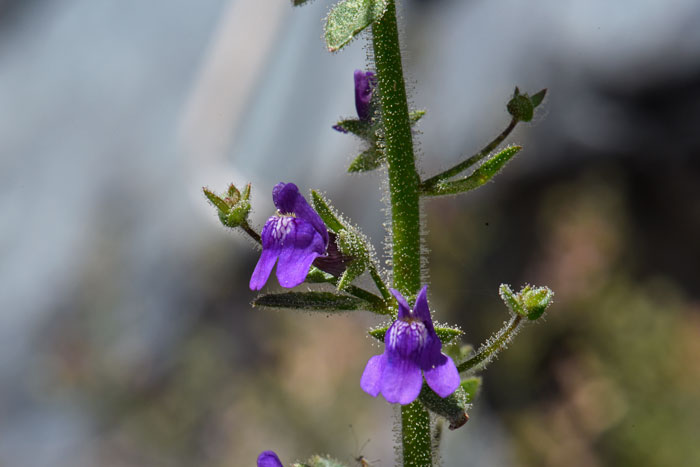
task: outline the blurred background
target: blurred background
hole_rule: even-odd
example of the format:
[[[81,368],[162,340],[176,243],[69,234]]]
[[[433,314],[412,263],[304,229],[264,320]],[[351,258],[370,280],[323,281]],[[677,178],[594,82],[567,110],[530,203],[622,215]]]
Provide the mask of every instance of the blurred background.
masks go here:
[[[377,319],[359,314],[331,317],[252,309],[248,280],[258,255],[246,237],[223,228],[200,192],[203,185],[222,192],[229,183],[253,182],[253,219],[259,228],[274,210],[269,191],[277,181],[295,181],[303,191],[319,188],[384,251],[382,173],[348,176],[344,172],[360,142],[329,128],[340,118],[354,115],[352,71],[367,66],[364,37],[334,56],[325,50],[320,27],[332,1],[318,0],[296,10],[285,0],[153,0],[146,2],[98,0],[0,0],[0,464],[4,466],[249,466],[261,450],[275,449],[286,464],[325,451],[352,466],[360,454],[377,465],[393,465],[392,407],[359,391],[359,378],[368,357],[380,351],[364,333]],[[549,285],[558,294],[545,323],[527,328],[491,367],[467,426],[444,435],[442,455],[445,466],[700,466],[700,30],[700,4],[695,0],[576,0],[564,1],[406,0],[401,3],[406,70],[413,107],[429,110],[420,124],[419,165],[427,177],[477,151],[509,123],[505,105],[516,84],[524,91],[550,90],[532,125],[521,125],[508,140],[526,148],[494,182],[469,195],[426,202],[431,302],[441,321],[459,324],[472,344],[483,342],[508,316],[496,293],[499,283]]]

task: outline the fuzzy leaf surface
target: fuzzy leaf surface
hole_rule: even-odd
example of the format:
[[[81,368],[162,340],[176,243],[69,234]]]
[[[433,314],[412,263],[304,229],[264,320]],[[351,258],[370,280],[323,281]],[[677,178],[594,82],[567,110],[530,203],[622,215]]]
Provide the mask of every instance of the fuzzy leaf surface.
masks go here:
[[[347,295],[328,292],[286,292],[288,293],[270,294],[262,295],[253,301],[253,307],[293,309],[324,312],[341,311],[368,310],[371,309],[371,305],[367,302],[361,299]]]
[[[388,4],[388,0],[344,0],[337,4],[328,15],[325,30],[325,38],[329,51],[334,52],[346,45],[358,34],[373,23],[382,17]]]

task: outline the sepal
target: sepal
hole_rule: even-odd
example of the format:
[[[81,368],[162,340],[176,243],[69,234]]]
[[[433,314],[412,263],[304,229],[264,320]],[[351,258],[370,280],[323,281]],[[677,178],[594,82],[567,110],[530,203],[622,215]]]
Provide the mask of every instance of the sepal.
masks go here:
[[[461,329],[454,327],[435,326],[435,331],[443,346],[451,343],[464,333]],[[372,329],[368,331],[369,334],[380,342],[384,343],[385,334],[391,325],[384,325]]]
[[[512,289],[506,284],[501,284],[499,290],[499,294],[506,305],[514,314],[524,317],[532,321],[539,319],[550,305],[553,301],[554,292],[547,287],[535,287],[528,285],[524,286],[518,294],[514,293]]]
[[[203,192],[205,196],[217,209],[219,218],[223,225],[233,228],[243,226],[247,226],[247,220],[251,207],[249,200],[251,183],[247,184],[242,193],[232,184],[229,186],[225,198],[217,195],[207,188],[203,187]]]
[[[352,261],[348,264],[339,281],[337,286],[338,290],[342,290],[352,283],[352,281],[361,275],[370,266],[370,258],[367,245],[363,238],[354,231],[348,229],[344,229],[338,232],[337,239],[339,249],[344,256],[351,257]]]
[[[319,215],[328,228],[336,234],[345,228],[335,212],[326,199],[321,194],[314,190],[311,191],[312,197],[312,204],[314,209]]]
[[[516,87],[513,96],[507,104],[507,110],[516,120],[527,122],[531,121],[534,115],[534,109],[541,104],[546,94],[546,88],[540,91],[531,97],[527,94],[521,94],[518,87]]]
[[[460,384],[460,388],[465,392],[466,402],[470,403],[474,401],[481,387],[482,379],[481,377],[469,377]]]
[[[449,423],[449,429],[454,430],[463,426],[470,419],[466,412],[471,406],[469,399],[470,396],[460,384],[454,393],[443,399],[438,395],[424,382],[419,397],[420,402],[430,411],[445,418]]]
[[[329,51],[334,52],[346,45],[357,35],[374,22],[380,19],[386,10],[388,0],[343,0],[334,6],[327,17],[324,36]]]
[[[384,160],[384,154],[373,142],[371,147],[360,154],[354,159],[348,168],[348,172],[352,173],[367,172],[379,168]]]
[[[338,312],[360,310],[373,310],[372,304],[364,300],[347,295],[330,292],[324,292],[314,291],[312,292],[292,292],[273,294],[267,294],[257,297],[252,303],[252,307],[301,310],[324,312]]]
[[[356,119],[346,119],[338,122],[333,126],[333,128],[344,133],[351,133],[365,140],[372,141],[377,138],[374,135],[374,130],[371,121],[367,121]]]

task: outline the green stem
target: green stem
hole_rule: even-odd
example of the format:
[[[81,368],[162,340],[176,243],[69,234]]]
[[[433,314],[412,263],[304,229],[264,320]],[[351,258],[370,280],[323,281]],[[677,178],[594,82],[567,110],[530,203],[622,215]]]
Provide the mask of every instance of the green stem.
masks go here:
[[[388,167],[389,186],[390,190],[393,268],[394,287],[408,297],[414,297],[420,287],[420,250],[419,177],[416,171],[406,92],[403,74],[394,0],[389,0],[385,15],[373,25],[373,45],[382,113],[382,121],[384,132],[384,149]]]
[[[426,180],[421,183],[421,191],[429,191],[441,182],[459,174],[473,165],[477,163],[489,154],[493,150],[503,142],[516,126],[520,120],[513,118],[507,128],[493,140],[483,148],[476,154],[449,169]]]
[[[488,344],[482,346],[476,355],[475,355],[468,360],[460,364],[457,368],[460,373],[468,371],[474,372],[484,368],[500,351],[504,349],[513,338],[519,331],[524,319],[523,316],[514,314],[509,322],[491,339],[489,339]]]
[[[385,14],[372,26],[374,54],[382,113],[382,123],[384,131],[384,148],[388,169],[391,209],[393,272],[394,287],[407,297],[414,297],[421,285],[419,177],[416,171],[412,137],[397,24],[395,0],[389,0]],[[418,401],[401,408],[401,434],[403,466],[432,467],[432,455],[429,414]]]
[[[381,294],[385,301],[390,301],[391,295],[389,291],[377,269],[376,265],[373,262],[369,267],[369,271],[372,278],[374,282]]]
[[[240,226],[253,240],[259,244],[262,244],[260,235],[255,231],[245,222]]]

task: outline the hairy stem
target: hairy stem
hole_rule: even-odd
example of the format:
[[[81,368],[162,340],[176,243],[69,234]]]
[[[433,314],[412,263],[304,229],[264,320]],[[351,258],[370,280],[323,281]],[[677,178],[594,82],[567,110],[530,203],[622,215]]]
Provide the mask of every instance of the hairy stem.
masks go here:
[[[256,242],[259,244],[262,244],[261,240],[261,236],[246,223],[243,223],[240,227]]]
[[[421,187],[421,191],[429,191],[441,182],[459,174],[473,165],[477,163],[485,157],[498,146],[500,145],[516,126],[519,120],[514,117],[508,126],[493,140],[477,153],[464,161],[443,172],[432,177],[422,182]]]
[[[403,74],[395,1],[389,0],[385,14],[372,27],[373,46],[382,113],[382,122],[384,133],[384,149],[387,162],[390,193],[393,272],[394,287],[407,297],[414,297],[420,287],[420,217],[419,190],[420,178],[416,172],[406,90]],[[432,466],[432,456],[429,415],[418,401],[401,408],[401,435],[403,466]]]
[[[474,372],[484,368],[501,350],[505,349],[508,344],[519,331],[524,319],[523,316],[514,314],[509,322],[501,329],[485,344],[481,348],[473,357],[462,363],[457,368],[460,373],[468,371]]]
[[[391,295],[387,287],[377,269],[376,264],[371,264],[369,268],[370,275],[385,301],[389,301],[391,299]]]

